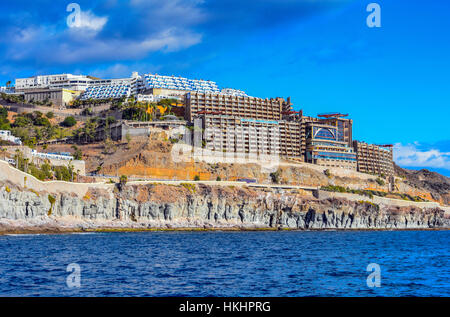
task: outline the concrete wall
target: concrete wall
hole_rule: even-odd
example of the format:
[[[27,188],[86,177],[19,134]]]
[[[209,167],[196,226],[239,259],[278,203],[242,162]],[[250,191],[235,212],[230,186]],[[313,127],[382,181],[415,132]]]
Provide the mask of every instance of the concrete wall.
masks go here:
[[[76,183],[60,181],[51,181],[43,182],[30,175],[12,167],[7,163],[3,161],[0,161],[0,182],[5,182],[9,181],[17,186],[28,188],[38,192],[42,191],[46,191],[50,193],[60,193],[64,192],[69,194],[73,194],[79,197],[84,197],[89,188],[93,188],[111,190],[114,188],[115,184],[96,183]]]
[[[40,166],[45,160],[41,158],[32,155],[30,147],[24,146],[6,146],[7,153],[10,158],[13,158],[16,153],[15,151],[18,149],[23,153],[24,157],[29,159],[31,163],[32,162]],[[72,160],[48,159],[50,165],[57,166],[68,166],[70,162],[70,164],[74,166],[75,171],[79,170],[79,175],[86,176],[85,165],[85,161],[77,160]]]

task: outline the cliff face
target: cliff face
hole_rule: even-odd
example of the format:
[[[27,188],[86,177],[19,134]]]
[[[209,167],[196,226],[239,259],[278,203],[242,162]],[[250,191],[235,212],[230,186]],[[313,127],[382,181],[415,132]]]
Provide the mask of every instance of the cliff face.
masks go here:
[[[76,228],[124,227],[139,228],[280,228],[301,229],[403,229],[426,228],[450,228],[450,219],[440,208],[392,207],[361,201],[350,201],[345,199],[329,198],[320,200],[297,192],[256,190],[245,188],[185,184],[177,186],[169,185],[139,185],[125,186],[121,191],[117,188],[109,190],[100,189],[90,190],[83,198],[63,193],[53,194],[54,200],[45,192],[38,193],[15,187],[0,187],[0,226],[13,223],[40,225],[50,224]]]

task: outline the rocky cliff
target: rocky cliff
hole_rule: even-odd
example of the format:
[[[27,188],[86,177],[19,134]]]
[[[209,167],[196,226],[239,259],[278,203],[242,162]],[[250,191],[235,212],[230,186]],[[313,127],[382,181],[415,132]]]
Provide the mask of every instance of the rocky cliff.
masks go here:
[[[71,230],[82,230],[96,228],[207,228],[240,229],[275,229],[279,228],[298,229],[401,229],[450,228],[450,219],[444,210],[437,208],[422,208],[414,206],[396,207],[385,205],[379,205],[366,201],[351,201],[344,198],[334,198],[318,199],[302,192],[282,190],[257,190],[245,187],[219,186],[211,186],[200,184],[165,185],[161,184],[126,185],[121,188],[113,186],[89,189],[82,198],[74,194],[41,192],[19,187],[12,184],[3,184],[0,188],[0,231],[9,231],[22,228],[46,228],[50,227]]]

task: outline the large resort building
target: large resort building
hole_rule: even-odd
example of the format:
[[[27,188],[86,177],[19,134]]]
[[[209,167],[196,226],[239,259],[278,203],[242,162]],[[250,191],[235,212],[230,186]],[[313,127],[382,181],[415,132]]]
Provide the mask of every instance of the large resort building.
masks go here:
[[[73,99],[96,100],[126,99],[132,96],[139,102],[157,102],[163,99],[177,99],[172,112],[176,116],[168,121],[136,123],[121,121],[107,129],[99,127],[96,140],[108,137],[119,140],[123,139],[126,134],[141,135],[148,133],[149,129],[158,126],[169,129],[184,126],[200,127],[201,147],[215,152],[259,155],[274,154],[287,159],[306,162],[323,166],[336,167],[383,175],[393,175],[393,161],[392,148],[388,149],[384,147],[353,141],[353,121],[345,115],[338,113],[320,114],[316,117],[303,116],[303,111],[294,111],[290,98],[276,98],[266,99],[249,96],[244,91],[230,88],[220,89],[215,81],[151,74],[139,75],[136,71],[130,77],[118,79],[99,79],[91,76],[63,74],[16,79],[15,91],[24,94],[25,101],[40,101],[49,100],[56,106],[67,106]]]
[[[368,173],[389,176],[394,176],[393,154],[392,145],[381,145],[368,144],[364,142],[354,141],[354,148],[357,154],[357,159],[358,171]]]
[[[340,138],[341,131],[339,131],[339,128],[325,123],[317,123],[307,122],[306,127],[306,162],[324,166],[345,168],[346,169],[356,170],[357,166],[356,161],[356,155],[353,150],[353,148]]]
[[[282,98],[263,99],[254,97],[231,95],[227,95],[220,93],[203,93],[191,92],[186,95],[185,103],[186,109],[186,120],[192,121],[197,115],[210,112],[228,116],[234,116],[244,118],[249,118],[261,120],[281,120],[283,110],[291,104],[289,98],[287,101]]]

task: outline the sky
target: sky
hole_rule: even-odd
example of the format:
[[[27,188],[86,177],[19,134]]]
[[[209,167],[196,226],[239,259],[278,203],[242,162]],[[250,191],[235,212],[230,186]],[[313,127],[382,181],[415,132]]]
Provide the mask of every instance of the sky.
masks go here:
[[[296,110],[303,109],[305,115],[315,116],[319,113],[335,111],[348,114],[354,121],[353,138],[376,144],[395,144],[394,159],[400,166],[415,169],[426,168],[450,176],[450,131],[448,121],[450,113],[450,20],[448,16],[450,5],[449,1],[389,0],[384,1],[338,0],[130,0],[77,0],[81,13],[77,25],[68,23],[70,1],[57,0],[9,1],[2,0],[0,18],[0,86],[17,78],[43,74],[64,73],[82,74],[105,78],[129,77],[133,71],[214,80],[221,87],[237,88],[257,97],[290,97]],[[373,1],[380,5],[380,27],[367,27],[367,5]]]

